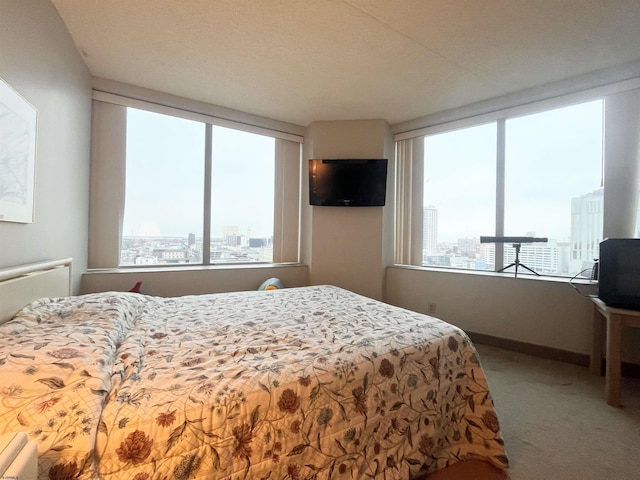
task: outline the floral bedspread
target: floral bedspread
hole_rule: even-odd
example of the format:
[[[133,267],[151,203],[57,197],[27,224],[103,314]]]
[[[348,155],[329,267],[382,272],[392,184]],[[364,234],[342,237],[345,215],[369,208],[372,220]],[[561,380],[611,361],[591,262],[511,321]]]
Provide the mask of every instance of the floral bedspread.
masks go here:
[[[0,433],[23,431],[38,442],[40,479],[98,478],[111,479],[344,479],[363,478],[408,479],[464,459],[481,458],[503,468],[508,465],[497,417],[478,356],[466,335],[459,329],[437,319],[378,302],[332,286],[317,286],[282,290],[165,298],[114,292],[36,301],[0,328]]]

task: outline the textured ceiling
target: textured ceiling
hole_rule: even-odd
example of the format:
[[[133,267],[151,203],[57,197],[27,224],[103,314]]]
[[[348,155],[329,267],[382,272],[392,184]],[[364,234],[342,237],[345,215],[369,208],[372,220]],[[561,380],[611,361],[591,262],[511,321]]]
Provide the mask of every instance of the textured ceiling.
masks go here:
[[[93,75],[304,126],[315,120],[334,120],[383,118],[392,124],[586,73],[640,61],[640,0],[200,0],[52,0]]]

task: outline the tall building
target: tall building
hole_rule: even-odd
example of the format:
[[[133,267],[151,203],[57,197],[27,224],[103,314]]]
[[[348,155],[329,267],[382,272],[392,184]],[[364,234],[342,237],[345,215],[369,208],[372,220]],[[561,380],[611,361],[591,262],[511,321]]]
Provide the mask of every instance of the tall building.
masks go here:
[[[585,268],[589,268],[593,262],[599,255],[599,244],[602,240],[603,232],[603,187],[599,189],[571,200],[571,238],[570,271],[579,272]]]
[[[424,207],[423,214],[423,252],[430,253],[435,253],[438,251],[437,246],[437,228],[438,212],[435,206],[431,205]]]
[[[519,259],[520,263],[531,269],[535,272],[542,275],[555,274],[568,274],[567,259],[569,248],[566,242],[557,242],[552,239],[547,243],[527,243],[521,244]],[[487,269],[492,270],[495,268],[495,244],[480,244],[480,259],[486,263]],[[516,249],[512,244],[504,244],[503,268],[515,262]],[[525,274],[529,273],[526,269],[522,268],[518,271]],[[513,267],[506,269],[508,273],[514,272],[515,268]]]
[[[239,236],[240,234],[240,227],[238,226],[232,226],[227,225],[223,226],[223,235],[224,237],[231,236]]]
[[[472,238],[459,238],[457,242],[458,252],[471,258],[475,258],[477,253],[479,243],[477,236]]]

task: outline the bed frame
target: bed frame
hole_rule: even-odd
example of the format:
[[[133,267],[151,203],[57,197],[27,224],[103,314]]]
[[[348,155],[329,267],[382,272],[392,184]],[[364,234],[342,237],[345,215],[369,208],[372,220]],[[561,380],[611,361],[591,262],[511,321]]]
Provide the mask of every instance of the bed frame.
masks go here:
[[[70,295],[72,291],[72,258],[65,258],[0,269],[0,324],[7,322],[22,308],[34,300],[44,297],[57,297]]]

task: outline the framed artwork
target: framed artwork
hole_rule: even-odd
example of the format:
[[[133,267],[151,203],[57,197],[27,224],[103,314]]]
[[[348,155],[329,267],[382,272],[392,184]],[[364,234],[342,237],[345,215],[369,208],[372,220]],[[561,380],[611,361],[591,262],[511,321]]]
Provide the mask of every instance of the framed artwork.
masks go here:
[[[24,223],[33,223],[34,217],[35,171],[37,110],[0,78],[0,221]]]

